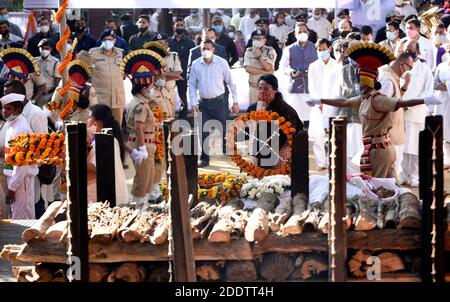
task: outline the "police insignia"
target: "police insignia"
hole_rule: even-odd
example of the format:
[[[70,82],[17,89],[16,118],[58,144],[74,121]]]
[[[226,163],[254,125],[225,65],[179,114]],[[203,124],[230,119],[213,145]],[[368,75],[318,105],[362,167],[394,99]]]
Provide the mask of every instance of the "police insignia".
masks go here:
[[[141,113],[143,109],[142,108],[141,106],[138,106],[133,109],[135,110],[133,110],[135,114],[137,114]]]

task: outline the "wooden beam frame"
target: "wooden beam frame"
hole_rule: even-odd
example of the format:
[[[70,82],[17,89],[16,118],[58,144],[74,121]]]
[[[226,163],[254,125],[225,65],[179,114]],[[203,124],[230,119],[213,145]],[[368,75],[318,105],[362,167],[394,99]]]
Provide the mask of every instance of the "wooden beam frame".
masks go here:
[[[114,137],[110,134],[103,133],[99,133],[95,135],[96,157],[96,167],[97,197],[97,201],[103,202],[108,201],[111,207],[115,207],[116,205],[115,171],[115,162]]]

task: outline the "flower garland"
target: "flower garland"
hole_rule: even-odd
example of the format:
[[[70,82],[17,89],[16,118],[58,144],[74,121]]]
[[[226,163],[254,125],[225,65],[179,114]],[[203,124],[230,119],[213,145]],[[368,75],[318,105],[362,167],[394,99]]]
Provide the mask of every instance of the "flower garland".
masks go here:
[[[164,141],[164,131],[162,125],[164,118],[163,114],[159,106],[156,106],[152,108],[152,110],[155,121],[155,141],[156,147],[155,158],[155,162],[160,163],[162,163],[164,159],[165,154]]]
[[[71,98],[70,99],[67,103],[63,110],[60,113],[60,119],[63,120],[67,117],[71,110],[74,104],[74,100],[75,99]]]
[[[236,176],[228,174],[218,173],[207,173],[203,174],[199,174],[198,182],[199,186],[198,193],[198,202],[205,200],[220,200],[223,204],[232,198],[238,198],[243,184],[246,183],[247,179],[245,176]]]
[[[274,175],[272,176],[268,176],[261,179],[253,179],[247,183],[242,186],[241,193],[240,195],[242,198],[259,199],[263,193],[272,193],[278,196],[282,195],[285,191],[290,188],[291,184],[291,178],[286,175]]]
[[[65,150],[64,139],[64,134],[54,132],[50,134],[46,133],[36,134],[21,134],[16,136],[9,142],[10,146],[10,149],[5,159],[7,163],[12,166],[37,165],[45,164],[58,165],[62,163],[63,161],[60,156]]]
[[[236,147],[236,143],[238,130],[243,128],[248,121],[254,121],[258,122],[261,121],[272,122],[280,128],[287,137],[287,143],[292,148],[293,134],[296,130],[289,121],[275,112],[264,110],[252,111],[254,112],[245,113],[236,119],[230,129],[229,133],[232,139],[227,141],[232,143],[233,152],[232,159],[241,170],[253,177],[260,179],[269,175],[288,174],[291,172],[291,165],[290,161],[286,161],[282,167],[275,169],[259,167],[252,164],[247,161],[240,155],[239,155]]]

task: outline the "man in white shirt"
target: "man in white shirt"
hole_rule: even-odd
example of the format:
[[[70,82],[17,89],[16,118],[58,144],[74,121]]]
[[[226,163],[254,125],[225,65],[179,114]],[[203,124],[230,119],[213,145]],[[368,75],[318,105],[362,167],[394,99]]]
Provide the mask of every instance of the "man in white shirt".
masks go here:
[[[420,58],[423,59],[430,69],[432,70],[434,66],[434,47],[432,42],[428,39],[420,35],[420,29],[421,23],[417,19],[413,18],[406,22],[406,33],[407,37],[403,39],[401,44],[399,47],[399,52],[406,51],[406,44],[408,40],[413,40],[418,42],[420,50]]]
[[[240,8],[238,11],[238,13],[234,15],[231,19],[230,25],[233,25],[237,31],[240,27],[240,23],[242,19],[245,15],[245,10],[244,8]]]
[[[331,42],[326,39],[320,39],[316,44],[318,56],[317,60],[309,65],[308,74],[308,85],[311,98],[327,98],[332,99],[339,96],[338,71],[339,70],[337,61],[330,57],[331,49]],[[319,105],[313,107],[310,114],[310,125],[308,131],[311,137],[314,139],[313,150],[318,169],[325,169],[327,166],[327,158],[325,150],[325,129],[328,129],[329,122],[329,118],[336,115],[338,108],[326,105],[322,105],[321,109]]]
[[[259,18],[259,17],[256,13],[256,9],[250,9],[249,11],[249,15],[247,15],[240,20],[240,24],[239,29],[242,33],[246,44],[248,41],[248,39],[253,31],[255,30],[255,23]]]
[[[314,8],[313,11],[313,17],[309,19],[307,23],[308,27],[316,32],[319,38],[319,39],[326,38],[328,39],[333,29],[331,24],[326,18],[322,17],[322,8]]]
[[[210,128],[205,129],[205,124],[212,119],[220,123],[223,129],[219,129],[224,137],[225,134],[227,113],[224,109],[227,101],[224,97],[225,90],[224,83],[229,86],[233,100],[232,113],[239,113],[239,108],[237,100],[236,86],[232,79],[230,69],[227,61],[213,54],[215,50],[214,43],[210,40],[204,40],[201,44],[202,57],[195,60],[192,65],[190,72],[188,81],[189,91],[189,98],[192,109],[195,115],[201,112],[202,153],[198,167],[204,167],[209,165],[209,140],[207,140]],[[209,126],[217,126],[210,123]]]
[[[290,13],[291,14],[287,16],[285,20],[286,24],[291,28],[294,28],[297,22],[296,17],[299,14],[300,10],[299,8],[291,8]]]
[[[187,30],[192,30],[196,33],[201,33],[201,32],[203,28],[203,18],[200,14],[198,9],[191,9],[191,14],[184,19],[185,24]]]
[[[413,187],[417,187],[419,183],[418,166],[419,132],[423,130],[425,125],[425,119],[428,114],[428,110],[427,105],[421,105],[409,108],[405,112],[405,120],[406,142],[404,152],[404,156],[402,164],[402,173],[400,176],[400,184],[409,183]],[[407,100],[427,97],[433,95],[434,83],[434,79],[431,70],[428,65],[419,58],[421,50],[417,41],[410,40],[405,44],[406,50],[414,60],[413,69],[408,73],[411,75],[406,77],[406,81],[403,81],[401,89],[404,93],[402,99]],[[407,80],[410,77],[410,81]]]
[[[10,32],[10,23],[7,21],[0,21],[0,37],[1,35],[0,44],[0,51],[7,48],[11,47],[11,44],[24,41],[19,37],[15,35]]]
[[[395,10],[397,11],[406,18],[410,16],[411,15],[416,15],[418,14],[416,8],[412,6],[411,1],[399,0],[395,0]]]

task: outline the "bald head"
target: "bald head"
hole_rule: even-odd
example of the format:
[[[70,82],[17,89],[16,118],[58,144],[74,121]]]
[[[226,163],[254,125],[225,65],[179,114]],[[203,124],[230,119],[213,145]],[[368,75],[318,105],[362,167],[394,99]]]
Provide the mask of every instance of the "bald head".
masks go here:
[[[399,77],[403,75],[404,73],[409,71],[413,68],[414,60],[410,53],[408,52],[402,52],[390,65],[392,69]]]
[[[420,48],[418,42],[419,41],[411,40],[407,40],[404,46],[404,50],[409,53],[413,56],[414,60],[417,60],[419,55],[420,55]]]
[[[339,21],[338,24],[339,31],[343,32],[344,31],[351,32],[352,28],[351,23],[348,19],[343,19]]]

